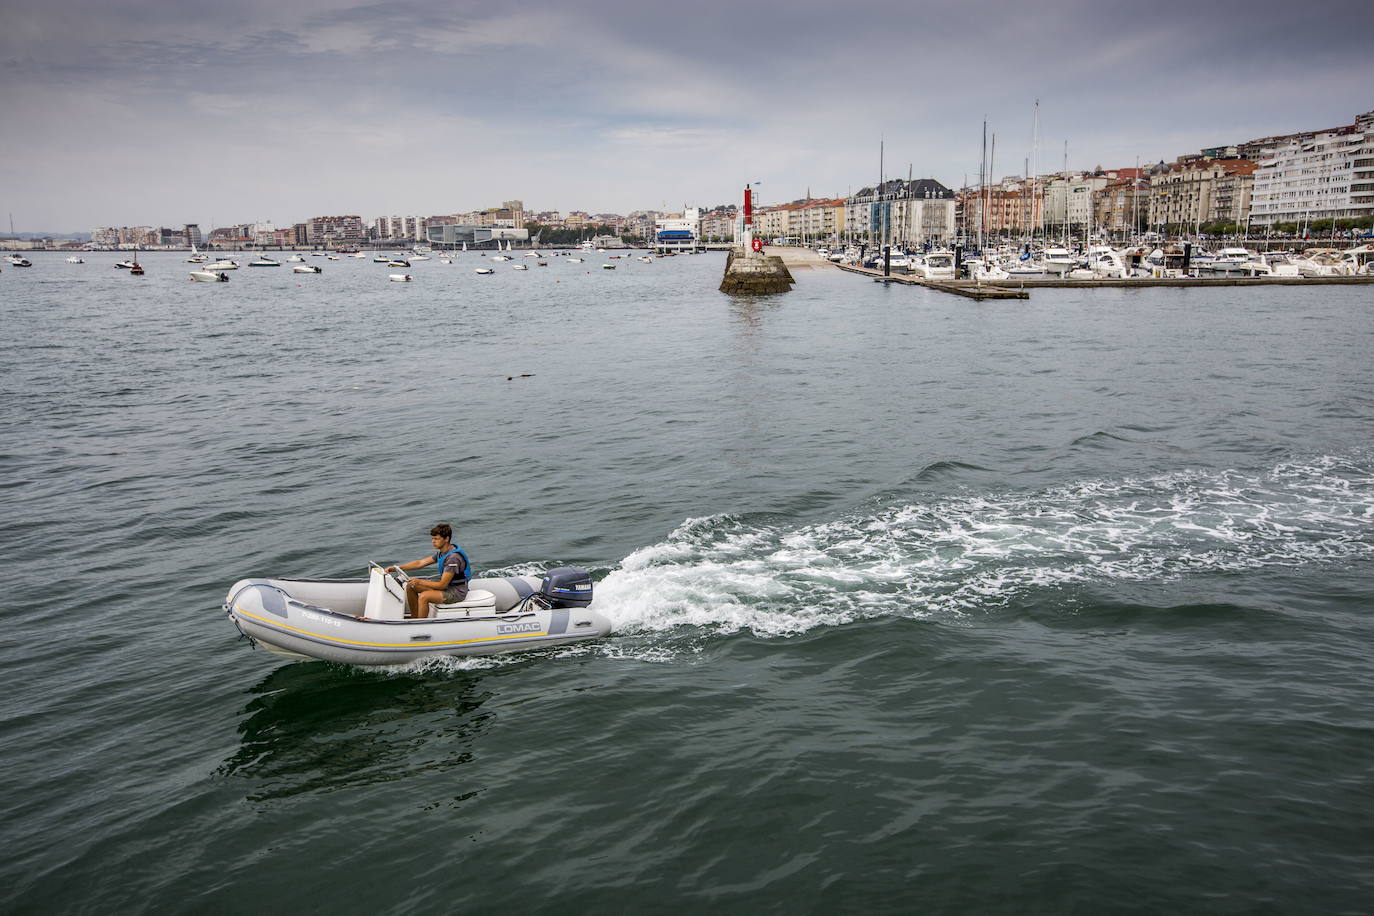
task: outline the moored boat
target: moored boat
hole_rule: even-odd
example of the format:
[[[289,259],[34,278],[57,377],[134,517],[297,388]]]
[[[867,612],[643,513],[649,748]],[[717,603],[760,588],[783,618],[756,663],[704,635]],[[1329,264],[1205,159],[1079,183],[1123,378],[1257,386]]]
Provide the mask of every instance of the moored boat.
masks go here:
[[[394,665],[443,656],[495,655],[586,641],[608,635],[612,623],[592,607],[593,585],[589,572],[572,567],[550,570],[541,577],[476,578],[469,581],[468,597],[460,603],[433,606],[431,618],[405,618],[404,572],[387,573],[374,564],[367,579],[250,578],[235,582],[221,607],[248,641],[280,656],[298,660],[316,659],[359,665]]]
[[[190,271],[190,277],[194,280],[200,282],[228,282],[229,279],[228,274],[222,271],[200,270]]]
[[[390,282],[412,282],[412,277],[408,274],[390,274],[388,278]]]

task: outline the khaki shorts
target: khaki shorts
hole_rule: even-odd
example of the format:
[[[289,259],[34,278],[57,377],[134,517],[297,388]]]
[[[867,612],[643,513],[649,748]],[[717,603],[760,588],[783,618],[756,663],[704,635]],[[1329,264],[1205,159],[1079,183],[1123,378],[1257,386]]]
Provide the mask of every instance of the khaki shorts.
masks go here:
[[[468,584],[464,582],[460,584],[453,586],[444,591],[443,604],[454,604],[462,602],[467,598],[468,592]]]

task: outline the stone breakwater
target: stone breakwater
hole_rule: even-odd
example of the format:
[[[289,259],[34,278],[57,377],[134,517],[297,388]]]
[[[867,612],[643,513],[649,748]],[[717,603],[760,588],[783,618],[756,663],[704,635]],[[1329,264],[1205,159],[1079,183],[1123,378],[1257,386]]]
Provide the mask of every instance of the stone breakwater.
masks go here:
[[[789,291],[795,281],[783,259],[777,256],[731,249],[728,254],[724,275],[719,290],[728,294],[769,294]]]

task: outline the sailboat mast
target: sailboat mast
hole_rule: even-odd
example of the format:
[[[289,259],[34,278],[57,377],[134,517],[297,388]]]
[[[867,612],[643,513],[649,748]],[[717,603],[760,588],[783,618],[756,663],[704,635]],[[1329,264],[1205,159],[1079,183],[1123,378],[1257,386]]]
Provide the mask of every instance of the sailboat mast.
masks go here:
[[[988,169],[988,204],[990,205],[993,189],[995,170],[995,157],[996,137],[995,132],[992,135]]]
[[[1031,184],[1031,207],[1036,209],[1036,194],[1038,187],[1038,146],[1039,124],[1039,100],[1036,98],[1034,109],[1031,166],[1032,179]],[[1038,226],[1032,228],[1031,235],[1033,240],[1036,233],[1036,228],[1043,230],[1043,202],[1038,208],[1038,218],[1033,212],[1032,217]]]
[[[982,250],[986,205],[985,199],[986,185],[987,131],[987,122],[986,117],[983,122],[982,143],[980,155],[979,188],[979,214],[977,232],[978,250]]]

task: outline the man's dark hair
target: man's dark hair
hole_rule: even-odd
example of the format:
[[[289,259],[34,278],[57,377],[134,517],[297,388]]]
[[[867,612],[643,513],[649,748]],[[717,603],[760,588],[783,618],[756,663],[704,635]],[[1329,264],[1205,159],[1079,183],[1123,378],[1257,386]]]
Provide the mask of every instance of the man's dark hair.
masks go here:
[[[453,532],[452,527],[446,523],[439,523],[430,530],[430,535],[441,537],[447,540],[451,540]]]

